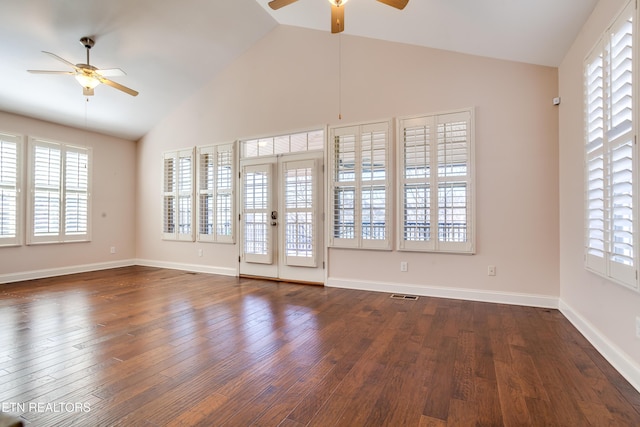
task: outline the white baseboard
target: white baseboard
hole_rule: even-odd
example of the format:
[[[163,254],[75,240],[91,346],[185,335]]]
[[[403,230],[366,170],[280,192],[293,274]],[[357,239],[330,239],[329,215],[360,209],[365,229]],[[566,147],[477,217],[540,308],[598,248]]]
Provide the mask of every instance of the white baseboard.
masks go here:
[[[237,271],[233,268],[216,267],[193,264],[187,264],[159,261],[139,259],[129,259],[126,260],[70,266],[13,273],[4,274],[0,275],[0,284],[45,278],[85,272],[96,271],[137,265],[164,268],[211,274],[230,276],[237,276]]]
[[[212,274],[228,276],[237,276],[237,270],[233,268],[211,266],[196,264],[188,264],[163,261],[140,259],[135,259],[135,265],[181,270],[193,272]]]
[[[125,267],[135,265],[135,260],[129,260],[124,260],[108,262],[88,264],[54,268],[37,270],[22,272],[4,274],[0,275],[0,284],[10,283],[14,282],[52,277],[93,271],[104,270],[114,268]]]
[[[327,278],[325,286],[372,291],[407,294],[413,295],[446,298],[516,305],[549,308],[558,308],[558,297],[542,295],[479,290],[459,288],[451,288],[382,282],[363,281],[350,279],[331,278]]]
[[[559,308],[561,312],[611,365],[637,390],[640,392],[640,366],[623,351],[613,343],[587,320],[575,311],[567,304],[564,301],[560,300]]]

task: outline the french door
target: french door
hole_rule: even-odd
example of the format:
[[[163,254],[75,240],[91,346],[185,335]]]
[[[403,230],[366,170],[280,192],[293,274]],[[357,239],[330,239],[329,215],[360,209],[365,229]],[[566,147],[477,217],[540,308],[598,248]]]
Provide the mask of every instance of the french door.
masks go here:
[[[324,283],[324,236],[322,207],[323,193],[323,183],[322,174],[323,156],[322,152],[306,152],[241,160],[240,207],[240,258],[239,275],[265,277],[274,279]]]

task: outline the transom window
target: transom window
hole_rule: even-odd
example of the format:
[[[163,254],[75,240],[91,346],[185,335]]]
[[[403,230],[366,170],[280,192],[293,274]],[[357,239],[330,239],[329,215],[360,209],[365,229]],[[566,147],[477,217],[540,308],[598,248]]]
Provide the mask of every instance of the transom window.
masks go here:
[[[291,153],[323,150],[324,146],[324,129],[310,131],[245,140],[241,140],[242,157],[243,159]]]

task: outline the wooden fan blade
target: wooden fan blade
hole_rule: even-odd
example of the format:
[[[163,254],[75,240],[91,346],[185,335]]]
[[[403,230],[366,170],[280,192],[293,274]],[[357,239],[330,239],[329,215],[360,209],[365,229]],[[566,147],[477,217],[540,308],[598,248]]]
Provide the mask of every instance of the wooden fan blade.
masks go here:
[[[275,10],[293,3],[297,1],[298,0],[273,0],[268,3],[269,7]]]
[[[99,81],[102,83],[107,85],[124,92],[132,96],[137,96],[139,93],[136,91],[120,84],[106,78],[99,76],[98,77]]]
[[[35,74],[55,74],[74,75],[75,73],[76,72],[68,71],[57,71],[37,70],[27,70],[27,72]]]
[[[100,75],[105,77],[118,76],[125,76],[126,74],[124,71],[118,68],[112,68],[110,69],[99,69],[95,70],[96,73]]]
[[[332,5],[331,20],[331,32],[335,34],[344,31],[344,6],[338,6]]]
[[[387,5],[401,10],[404,9],[406,5],[407,5],[409,0],[377,0],[380,2]]]
[[[41,51],[44,53],[61,62],[69,66],[74,69],[75,69],[79,68],[74,64],[54,54],[50,52],[45,51]]]

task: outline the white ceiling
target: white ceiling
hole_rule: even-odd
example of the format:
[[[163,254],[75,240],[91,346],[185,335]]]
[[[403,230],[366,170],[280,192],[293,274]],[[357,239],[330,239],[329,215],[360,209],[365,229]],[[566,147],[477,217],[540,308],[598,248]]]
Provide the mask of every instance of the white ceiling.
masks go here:
[[[134,140],[138,140],[178,104],[201,88],[230,62],[279,24],[299,26],[325,31],[330,29],[330,6],[327,0],[302,0],[274,12],[267,6],[268,0],[99,0],[0,0],[0,110],[15,113]],[[557,66],[598,0],[411,0],[402,12],[373,0],[350,0],[345,6],[345,34],[388,40],[540,65]],[[70,76],[28,74],[26,69],[64,70],[65,66],[40,51],[52,52],[74,63],[85,62],[85,52],[78,40],[83,36],[95,36],[96,45],[91,52],[91,64],[101,68],[121,67],[128,75],[112,79],[141,92],[137,98],[101,85],[87,103],[80,87]]]

